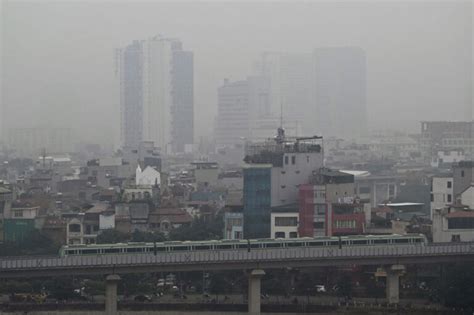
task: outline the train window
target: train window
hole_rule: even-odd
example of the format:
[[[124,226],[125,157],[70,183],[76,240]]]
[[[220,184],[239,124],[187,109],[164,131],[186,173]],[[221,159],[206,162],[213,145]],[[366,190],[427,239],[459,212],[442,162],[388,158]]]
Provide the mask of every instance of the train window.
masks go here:
[[[328,245],[333,246],[338,246],[339,245],[339,241],[330,241],[329,240]]]
[[[119,253],[121,249],[119,248],[106,248],[105,250],[104,248],[104,253],[108,254],[111,253]]]
[[[247,249],[248,248],[248,244],[239,244],[238,247],[240,249]]]
[[[98,249],[83,249],[83,250],[79,252],[82,254],[96,254],[98,253]]]
[[[418,238],[412,240],[416,243],[421,243],[422,241],[422,239]]]
[[[409,243],[409,239],[407,238],[403,238],[405,239],[396,239],[395,238],[394,243],[399,244],[405,243]]]
[[[348,241],[343,241],[342,240],[341,245],[348,245]]]
[[[261,248],[261,244],[251,244],[250,247],[253,248]]]
[[[386,239],[377,239],[373,240],[373,243],[376,244],[387,244],[388,242],[388,240]]]
[[[208,245],[198,245],[194,247],[196,251],[197,250],[209,250],[212,248]]]
[[[126,251],[127,253],[131,253],[142,252],[142,248],[126,248]]]
[[[157,247],[156,250],[158,252],[162,252],[166,251],[166,247]]]
[[[275,248],[282,247],[282,244],[280,243],[268,243],[266,244],[265,244],[267,248]]]
[[[173,246],[175,247],[170,247],[170,250],[173,251],[184,251],[189,250],[189,247],[187,246]]]
[[[324,246],[324,242],[308,242],[308,246]]]
[[[218,245],[217,244],[216,249],[232,249],[232,245]]]
[[[287,243],[287,246],[290,247],[299,247],[304,245],[304,243],[300,242],[290,242],[292,243]]]
[[[367,244],[367,240],[353,240],[352,243],[354,245],[365,245]]]

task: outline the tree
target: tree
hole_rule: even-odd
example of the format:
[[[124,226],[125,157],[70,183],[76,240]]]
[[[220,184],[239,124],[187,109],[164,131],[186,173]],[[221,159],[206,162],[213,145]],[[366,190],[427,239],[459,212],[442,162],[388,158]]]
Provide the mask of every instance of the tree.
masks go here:
[[[178,240],[182,241],[189,240],[195,241],[204,240],[214,240],[221,239],[223,234],[224,222],[221,214],[211,219],[199,218],[194,219],[189,226],[182,226],[178,228],[170,231],[169,238],[172,240]]]
[[[446,306],[458,308],[467,308],[474,309],[474,266],[468,265],[456,265],[454,266],[448,266],[444,271],[439,282],[436,286],[438,289],[437,295],[443,300]]]
[[[166,237],[163,233],[159,232],[144,232],[136,230],[132,233],[131,241],[134,242],[162,242],[166,241]]]
[[[38,230],[34,229],[29,233],[23,239],[16,242],[6,242],[0,245],[0,256],[8,256],[31,255],[51,255],[58,254],[59,249],[59,245],[54,243],[52,239]]]
[[[114,229],[108,229],[103,231],[97,236],[97,240],[96,240],[98,244],[112,244],[126,242],[130,237],[126,234],[122,232],[118,231]]]

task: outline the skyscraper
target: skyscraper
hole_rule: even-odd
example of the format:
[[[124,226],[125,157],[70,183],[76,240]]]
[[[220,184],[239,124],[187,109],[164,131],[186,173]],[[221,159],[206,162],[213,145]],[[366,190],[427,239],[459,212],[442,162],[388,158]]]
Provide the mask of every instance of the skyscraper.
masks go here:
[[[316,124],[323,134],[331,136],[336,136],[346,138],[360,138],[367,134],[366,84],[366,58],[365,53],[362,49],[355,47],[331,47],[329,48],[319,48],[314,51],[315,93]]]
[[[274,115],[279,115],[281,108],[285,119],[297,121],[305,134],[321,134],[325,136],[336,136],[348,138],[359,138],[365,135],[367,126],[366,95],[366,62],[364,50],[356,47],[332,47],[328,48],[318,48],[312,53],[263,53],[256,65],[257,74],[266,78],[269,82],[269,99],[271,110]]]
[[[192,147],[194,135],[193,128],[194,113],[193,68],[193,53],[188,51],[183,51],[181,41],[174,39],[164,38],[157,36],[146,40],[136,41],[122,49],[118,49],[118,61],[120,80],[121,128],[122,147],[137,147],[141,140],[152,141],[164,152],[182,152],[187,148]]]

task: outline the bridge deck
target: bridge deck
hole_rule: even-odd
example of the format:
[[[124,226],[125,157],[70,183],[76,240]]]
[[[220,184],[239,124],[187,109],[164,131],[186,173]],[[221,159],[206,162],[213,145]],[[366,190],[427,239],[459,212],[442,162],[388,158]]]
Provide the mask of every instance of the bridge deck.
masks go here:
[[[474,243],[449,244],[409,245],[375,246],[358,246],[338,248],[312,248],[308,247],[277,249],[257,249],[250,252],[246,250],[233,250],[178,252],[153,254],[128,254],[58,257],[14,257],[0,259],[0,278],[37,277],[63,274],[67,275],[154,272],[171,270],[176,271],[211,270],[267,268],[298,267],[344,265],[352,264],[367,265],[422,263],[455,262],[462,260],[474,260]]]

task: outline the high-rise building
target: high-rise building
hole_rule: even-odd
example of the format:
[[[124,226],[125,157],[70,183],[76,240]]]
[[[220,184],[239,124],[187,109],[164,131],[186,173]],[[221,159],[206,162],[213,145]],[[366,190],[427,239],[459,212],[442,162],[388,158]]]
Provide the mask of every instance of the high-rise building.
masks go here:
[[[194,123],[193,58],[192,52],[183,51],[181,41],[174,39],[164,38],[157,36],[146,40],[136,41],[118,51],[117,57],[120,80],[121,128],[122,146],[131,147],[137,147],[141,141],[152,141],[166,153],[181,152],[192,149],[194,134]]]
[[[260,143],[247,144],[245,160],[247,164],[244,168],[244,207],[243,211],[244,217],[244,238],[263,238],[270,237],[271,230],[270,225],[272,207],[284,206],[298,203],[298,192],[299,186],[308,182],[312,173],[323,166],[323,150],[321,137],[286,138],[283,130],[279,129],[278,135],[273,139]]]
[[[276,129],[283,125],[287,134],[296,137],[299,133],[299,125],[285,116],[282,122],[280,116],[272,115],[269,98],[269,82],[268,78],[252,76],[244,80],[240,81],[230,82],[226,79],[221,87],[218,88],[218,111],[215,130],[216,144],[218,148],[227,147],[234,145],[242,144],[246,141],[264,141],[273,136]]]
[[[256,73],[269,81],[269,100],[272,113],[278,116],[282,114],[287,119],[298,122],[304,134],[321,134],[326,137],[333,136],[348,138],[359,138],[367,134],[366,83],[366,60],[364,50],[354,47],[334,47],[330,48],[318,48],[312,53],[264,53],[256,64]]]
[[[314,51],[315,90],[315,105],[316,113],[315,120],[319,131],[326,136],[336,136],[346,138],[360,138],[367,134],[366,82],[366,58],[365,53],[362,49],[354,47],[333,47],[329,48],[319,48]]]

